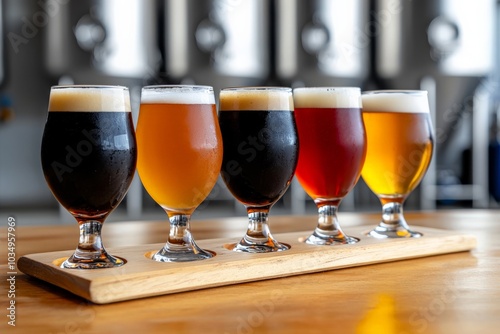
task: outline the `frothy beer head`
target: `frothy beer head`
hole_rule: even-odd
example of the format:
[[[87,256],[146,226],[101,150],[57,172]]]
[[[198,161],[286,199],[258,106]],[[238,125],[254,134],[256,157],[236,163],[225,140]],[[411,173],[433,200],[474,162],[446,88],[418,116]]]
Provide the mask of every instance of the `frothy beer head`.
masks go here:
[[[429,113],[429,105],[426,91],[417,91],[419,90],[407,91],[388,90],[386,91],[373,91],[363,92],[362,96],[363,112],[389,112],[412,113]]]
[[[131,112],[129,91],[127,87],[117,86],[94,86],[72,85],[70,86],[55,86],[51,88],[49,103],[49,112],[112,112]]]
[[[293,110],[293,100],[291,88],[281,87],[244,87],[240,88],[227,88],[220,91],[220,111],[229,110],[227,111],[236,110],[261,111],[282,110],[286,111]]]
[[[293,92],[295,108],[361,108],[361,93],[359,88],[355,87],[305,87],[303,88],[296,88]]]
[[[147,86],[142,89],[141,98],[141,103],[146,104],[215,104],[215,99],[212,86],[196,86],[182,85],[174,86],[164,85],[162,86]]]

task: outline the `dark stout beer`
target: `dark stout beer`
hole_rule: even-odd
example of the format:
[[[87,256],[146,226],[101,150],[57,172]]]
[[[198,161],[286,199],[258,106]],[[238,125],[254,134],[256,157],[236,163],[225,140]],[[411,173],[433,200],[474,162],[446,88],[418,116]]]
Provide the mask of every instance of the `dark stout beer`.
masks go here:
[[[224,151],[222,169],[222,177],[228,188],[236,198],[246,206],[271,206],[282,196],[287,189],[294,175],[298,159],[298,139],[293,109],[293,101],[290,90],[268,89],[228,89],[221,91],[219,119],[223,139]]]
[[[121,202],[127,191],[134,175],[136,163],[136,143],[130,109],[124,111],[122,107],[115,108],[113,104],[114,98],[105,94],[92,95],[93,90],[89,89],[82,92],[52,92],[48,116],[43,135],[41,153],[42,166],[45,178],[53,194],[64,207],[75,216],[94,218],[105,217]],[[106,103],[93,101],[102,100]]]
[[[234,197],[246,207],[249,220],[247,231],[243,238],[231,248],[236,251],[247,252],[271,252],[288,250],[289,246],[278,242],[272,237],[268,223],[268,215],[271,208],[287,190],[294,175],[298,159],[298,153],[299,145],[293,109],[293,100],[291,88],[279,87],[243,87],[223,89],[220,94],[220,106],[219,119],[223,141],[223,162],[221,172],[222,177],[227,187]]]
[[[286,190],[294,174],[298,158],[298,141],[293,113],[289,110],[245,110],[241,111],[233,110],[221,110],[219,117],[223,139],[224,151],[222,170],[222,176],[228,188],[237,199],[245,204],[260,206],[269,205],[277,201]]]

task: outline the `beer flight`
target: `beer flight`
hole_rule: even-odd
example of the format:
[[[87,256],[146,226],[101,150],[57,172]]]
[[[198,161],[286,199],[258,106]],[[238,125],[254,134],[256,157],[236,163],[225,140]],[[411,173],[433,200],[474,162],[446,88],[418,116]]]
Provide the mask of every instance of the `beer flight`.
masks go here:
[[[185,85],[158,85],[142,87],[138,121],[135,131],[132,119],[129,91],[126,87],[93,85],[53,86],[50,92],[48,114],[42,139],[41,156],[43,173],[52,192],[61,205],[71,213],[79,224],[80,234],[77,249],[60,267],[82,269],[109,268],[123,265],[127,261],[107,252],[103,245],[101,230],[106,217],[117,207],[127,193],[136,169],[143,185],[150,195],[167,213],[170,224],[169,234],[165,245],[153,255],[152,260],[163,262],[184,262],[212,258],[214,254],[197,246],[190,229],[190,216],[210,193],[220,175],[231,194],[247,209],[249,225],[243,237],[231,247],[236,252],[264,253],[288,250],[290,246],[273,238],[268,221],[271,208],[284,195],[294,176],[318,207],[318,224],[304,242],[317,246],[356,243],[360,239],[345,234],[337,217],[337,211],[342,200],[354,187],[361,176],[382,204],[382,220],[366,237],[395,238],[420,237],[421,233],[411,230],[403,216],[403,202],[420,182],[430,164],[433,148],[433,134],[426,91],[384,90],[363,92],[357,87],[248,87],[225,88],[220,91],[218,110],[213,88],[209,86]]]

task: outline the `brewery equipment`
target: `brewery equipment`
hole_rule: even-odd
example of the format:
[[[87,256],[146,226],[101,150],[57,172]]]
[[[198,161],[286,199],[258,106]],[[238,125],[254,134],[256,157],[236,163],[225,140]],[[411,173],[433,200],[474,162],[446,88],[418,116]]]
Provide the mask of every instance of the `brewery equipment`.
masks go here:
[[[165,31],[164,40],[164,76],[171,82],[198,84],[212,85],[218,96],[218,89],[229,86],[260,85],[266,84],[270,71],[270,6],[267,0],[213,0],[207,1],[185,0],[166,0],[164,11]]]
[[[352,1],[332,0],[276,0],[276,53],[275,67],[277,79],[285,84],[296,86],[363,86],[370,73],[370,66],[369,59],[371,43],[370,28],[368,24],[369,1],[357,0]]]
[[[69,76],[75,83],[82,82],[87,83],[97,81],[102,82],[109,78],[119,78],[115,81],[122,84],[125,78],[140,80],[144,82],[149,78],[156,75],[161,60],[157,41],[158,29],[157,1],[124,0],[126,1],[115,0],[101,1],[93,0],[86,2],[73,1],[62,3],[54,2],[58,6],[53,16],[48,22],[46,29],[46,41],[45,58],[47,70],[54,76]]]
[[[432,112],[434,117],[436,147],[434,161],[422,186],[422,207],[427,208],[435,207],[437,201],[446,201],[450,203],[460,200],[472,201],[474,206],[486,206],[488,202],[487,157],[488,135],[488,88],[484,80],[494,69],[494,60],[496,0],[481,0],[472,2],[465,0],[432,0],[416,1],[394,0],[376,0],[374,10],[377,29],[375,35],[374,74],[380,88],[392,89],[396,88],[428,90]],[[472,157],[463,159],[464,153],[472,146]],[[467,176],[468,164],[472,165],[472,180]]]

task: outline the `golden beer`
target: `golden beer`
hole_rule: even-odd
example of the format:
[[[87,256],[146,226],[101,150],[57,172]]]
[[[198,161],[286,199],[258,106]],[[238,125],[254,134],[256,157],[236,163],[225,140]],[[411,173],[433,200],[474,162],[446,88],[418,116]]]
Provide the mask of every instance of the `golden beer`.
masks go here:
[[[369,235],[382,238],[413,237],[418,237],[423,234],[410,230],[404,218],[402,207],[407,196],[415,189],[422,179],[431,161],[433,149],[433,134],[426,91],[374,91],[362,93],[363,117],[367,135],[367,155],[362,171],[362,177],[371,190],[377,195],[383,206],[382,222]]]
[[[429,109],[426,103],[422,103],[418,98],[402,95],[393,100],[386,96],[368,95],[363,95],[363,119],[366,128],[368,147],[365,163],[362,172],[362,177],[373,192],[379,196],[396,197],[406,197],[419,183],[423,177],[432,158],[433,140]]]
[[[423,177],[431,160],[433,147],[433,143],[429,113],[418,113],[375,111],[363,111],[363,118],[367,132],[368,150],[362,173],[363,178],[372,191],[380,196],[406,196],[417,186]]]

